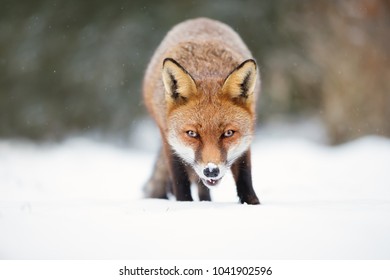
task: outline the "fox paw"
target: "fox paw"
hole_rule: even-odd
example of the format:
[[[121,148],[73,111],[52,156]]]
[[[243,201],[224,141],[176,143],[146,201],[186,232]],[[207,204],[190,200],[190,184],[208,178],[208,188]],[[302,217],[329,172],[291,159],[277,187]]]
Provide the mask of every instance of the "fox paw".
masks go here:
[[[249,196],[245,196],[240,198],[240,202],[243,204],[246,203],[252,205],[256,205],[260,204],[260,202],[256,195],[247,195]]]

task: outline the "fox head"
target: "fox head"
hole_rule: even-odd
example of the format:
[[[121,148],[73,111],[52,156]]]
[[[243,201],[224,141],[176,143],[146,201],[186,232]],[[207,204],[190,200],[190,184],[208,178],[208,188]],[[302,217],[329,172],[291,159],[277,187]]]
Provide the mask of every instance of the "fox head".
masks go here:
[[[257,76],[257,69],[255,61],[251,59],[245,61],[232,70],[224,79],[212,77],[207,77],[196,80],[178,62],[168,57],[163,63],[162,78],[165,90],[165,94],[167,121],[167,139],[173,151],[186,163],[191,166],[199,177],[207,187],[216,186],[234,162],[248,150],[254,133],[255,113],[255,88]]]

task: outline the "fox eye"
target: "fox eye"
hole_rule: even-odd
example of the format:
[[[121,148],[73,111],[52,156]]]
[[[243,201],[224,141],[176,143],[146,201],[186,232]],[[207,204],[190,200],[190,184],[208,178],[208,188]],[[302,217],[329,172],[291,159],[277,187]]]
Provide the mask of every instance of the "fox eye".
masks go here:
[[[186,130],[186,134],[190,137],[193,138],[197,138],[198,137],[198,133],[194,132],[196,131],[189,130],[187,132]]]
[[[223,137],[228,138],[228,137],[232,137],[233,136],[235,132],[232,130],[228,130],[224,132]]]

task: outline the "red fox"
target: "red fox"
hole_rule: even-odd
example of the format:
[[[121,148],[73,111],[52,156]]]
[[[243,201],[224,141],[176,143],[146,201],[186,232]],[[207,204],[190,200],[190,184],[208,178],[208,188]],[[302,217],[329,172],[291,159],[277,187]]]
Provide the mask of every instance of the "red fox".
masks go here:
[[[143,83],[143,93],[145,105],[159,127],[162,140],[162,147],[152,175],[145,187],[146,196],[154,198],[167,198],[170,192],[180,201],[192,201],[191,182],[198,184],[199,200],[211,201],[209,189],[217,185],[230,168],[236,184],[237,193],[241,203],[260,204],[252,185],[250,145],[254,134],[256,96],[259,91],[260,80],[256,64],[250,52],[238,34],[225,24],[211,19],[201,18],[185,21],[173,27],[160,44],[147,67]]]

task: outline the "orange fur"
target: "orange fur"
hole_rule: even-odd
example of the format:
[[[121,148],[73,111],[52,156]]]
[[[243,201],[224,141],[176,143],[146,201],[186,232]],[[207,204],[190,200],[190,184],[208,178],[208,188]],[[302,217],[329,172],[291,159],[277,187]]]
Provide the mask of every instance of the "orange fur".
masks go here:
[[[237,159],[247,153],[254,132],[255,122],[255,107],[256,99],[259,89],[259,77],[255,61],[251,59],[252,55],[240,38],[231,28],[224,24],[210,19],[201,18],[183,22],[174,27],[166,36],[154,54],[146,71],[143,86],[144,100],[147,108],[159,127],[162,136],[164,152],[162,154],[168,167],[168,171],[174,185],[174,191],[181,186],[175,186],[175,166],[172,157],[176,155],[186,164],[183,166],[188,174],[197,174],[204,182],[208,182],[205,174],[215,166],[222,170],[221,174],[231,167]]]

